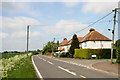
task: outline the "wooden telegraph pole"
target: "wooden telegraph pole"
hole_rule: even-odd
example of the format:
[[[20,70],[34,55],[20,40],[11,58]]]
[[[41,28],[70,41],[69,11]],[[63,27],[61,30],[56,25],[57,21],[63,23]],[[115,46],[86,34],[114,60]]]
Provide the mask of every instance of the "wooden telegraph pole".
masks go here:
[[[114,14],[114,23],[112,33],[112,40],[111,53],[111,63],[113,63],[113,54],[114,42],[114,35],[116,22],[116,13],[117,9],[115,8],[116,9],[112,11],[116,12]]]
[[[28,51],[29,39],[29,24],[27,27],[27,57],[28,55]]]

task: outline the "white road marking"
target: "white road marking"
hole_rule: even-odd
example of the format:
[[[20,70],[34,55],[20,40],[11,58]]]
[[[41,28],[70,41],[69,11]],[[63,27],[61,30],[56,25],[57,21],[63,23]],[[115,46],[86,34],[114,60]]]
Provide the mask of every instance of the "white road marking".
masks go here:
[[[76,73],[70,71],[61,67],[62,66],[59,66],[57,67],[73,75],[76,75]]]
[[[52,62],[48,61],[46,61],[50,64],[54,64]]]
[[[57,61],[61,61],[62,62],[71,64],[83,67],[90,69],[92,69],[90,67],[85,65],[72,62],[65,61],[57,59],[54,59],[50,57],[45,56],[43,56]]]
[[[43,61],[46,61],[44,58]]]
[[[40,80],[44,80],[41,74],[35,64],[33,59],[33,55],[32,57],[32,62],[35,69],[40,79]]]

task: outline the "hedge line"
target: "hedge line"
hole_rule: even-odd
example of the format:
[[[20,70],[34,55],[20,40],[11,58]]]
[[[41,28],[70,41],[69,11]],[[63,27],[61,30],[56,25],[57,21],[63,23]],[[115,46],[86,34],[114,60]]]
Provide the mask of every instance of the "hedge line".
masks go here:
[[[97,57],[97,59],[110,59],[111,53],[111,49],[75,49],[74,59],[75,58],[79,58],[86,59],[90,59],[91,57],[91,55],[96,55]],[[114,58],[116,58],[116,50],[114,49],[113,59]]]

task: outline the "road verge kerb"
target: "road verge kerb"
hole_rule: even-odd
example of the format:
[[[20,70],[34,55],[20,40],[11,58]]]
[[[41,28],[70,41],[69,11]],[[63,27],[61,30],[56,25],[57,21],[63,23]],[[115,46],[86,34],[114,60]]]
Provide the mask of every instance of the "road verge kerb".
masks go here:
[[[94,64],[97,64],[95,63],[93,64],[92,65],[91,63],[90,68],[94,70],[103,72],[108,73],[114,74],[115,75],[119,75],[117,74],[112,72],[108,72],[104,70],[103,70],[93,67]]]

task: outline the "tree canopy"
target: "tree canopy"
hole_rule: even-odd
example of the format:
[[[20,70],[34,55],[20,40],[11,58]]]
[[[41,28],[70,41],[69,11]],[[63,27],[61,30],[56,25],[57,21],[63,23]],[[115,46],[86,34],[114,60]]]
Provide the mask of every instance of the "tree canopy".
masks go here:
[[[58,51],[57,48],[58,44],[59,46],[59,41],[56,42],[58,43],[56,43],[52,41],[50,43],[50,40],[47,44],[47,45],[44,46],[42,52],[44,54],[46,54],[48,52],[52,52],[53,49],[54,52]]]
[[[74,50],[79,48],[79,41],[76,34],[74,34],[72,40],[70,48],[69,53],[72,54],[72,58],[74,54]]]

